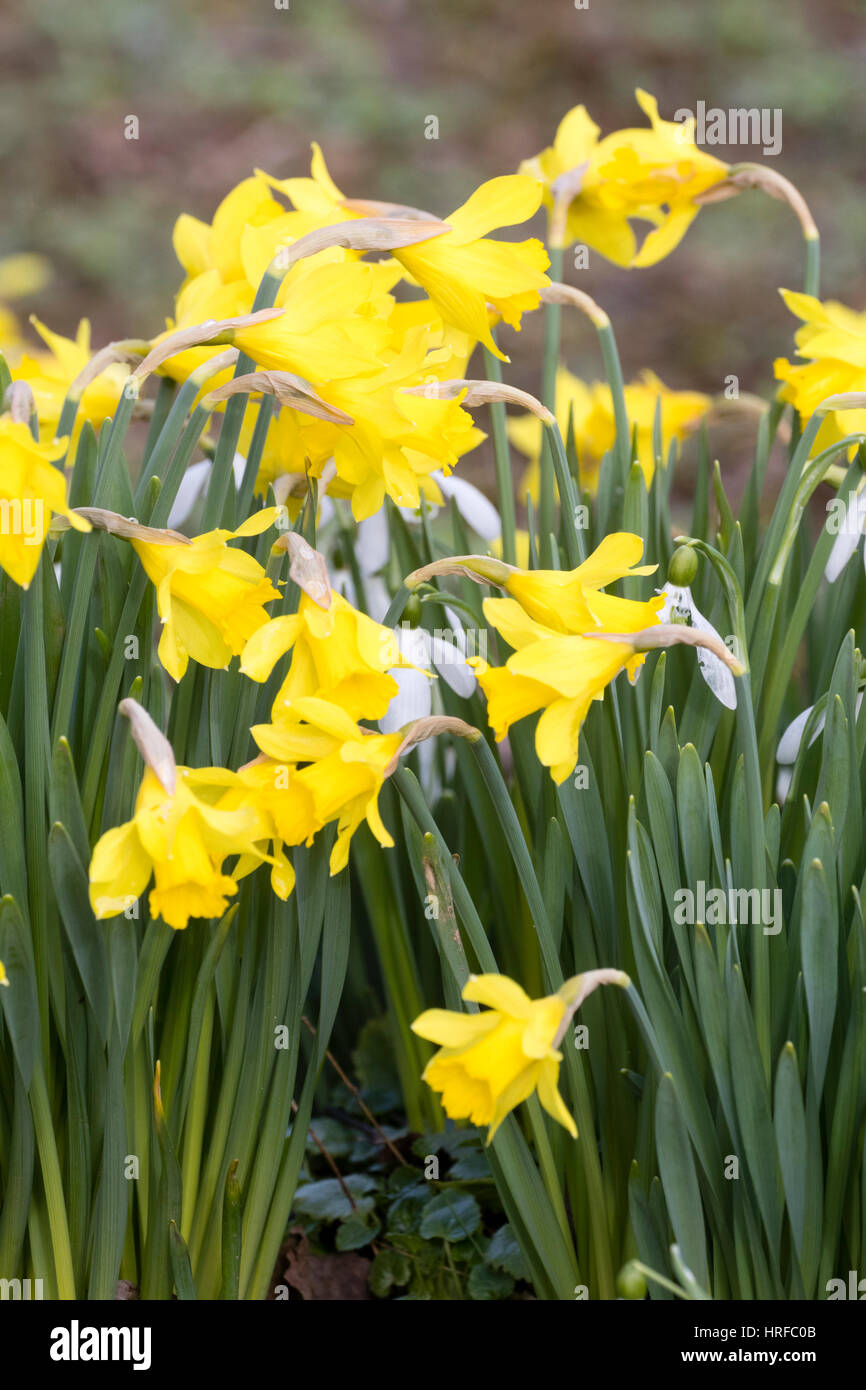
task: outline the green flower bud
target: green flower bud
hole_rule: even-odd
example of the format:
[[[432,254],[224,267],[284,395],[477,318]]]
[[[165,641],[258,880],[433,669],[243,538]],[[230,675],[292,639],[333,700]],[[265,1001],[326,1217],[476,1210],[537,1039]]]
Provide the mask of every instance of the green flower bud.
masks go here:
[[[688,546],[680,546],[674,553],[669,567],[668,581],[678,587],[688,587],[693,582],[697,572],[698,564],[698,557],[695,550]]]
[[[403,611],[402,618],[413,627],[417,627],[420,625],[422,613],[422,606],[420,598],[413,594],[408,600]]]
[[[622,1267],[617,1277],[616,1283],[617,1291],[620,1297],[627,1300],[640,1300],[646,1297],[647,1289],[646,1281],[643,1275],[636,1266],[635,1262],[631,1261]]]

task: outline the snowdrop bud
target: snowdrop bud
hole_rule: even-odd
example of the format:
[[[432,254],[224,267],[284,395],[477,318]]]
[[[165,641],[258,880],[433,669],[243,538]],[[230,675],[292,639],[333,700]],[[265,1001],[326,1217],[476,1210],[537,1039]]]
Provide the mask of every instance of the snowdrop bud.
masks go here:
[[[668,579],[669,583],[678,587],[689,587],[696,577],[698,566],[698,558],[694,549],[689,546],[680,546],[674,553],[669,568]]]

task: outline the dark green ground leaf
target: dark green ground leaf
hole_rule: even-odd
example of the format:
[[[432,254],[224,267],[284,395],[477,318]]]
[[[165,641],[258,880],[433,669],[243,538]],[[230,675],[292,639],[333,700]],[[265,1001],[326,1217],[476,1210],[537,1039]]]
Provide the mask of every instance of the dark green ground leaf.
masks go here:
[[[442,1238],[450,1241],[457,1241],[472,1235],[480,1225],[481,1211],[477,1200],[469,1193],[443,1193],[435,1196],[428,1206],[421,1221],[420,1232],[424,1239]]]

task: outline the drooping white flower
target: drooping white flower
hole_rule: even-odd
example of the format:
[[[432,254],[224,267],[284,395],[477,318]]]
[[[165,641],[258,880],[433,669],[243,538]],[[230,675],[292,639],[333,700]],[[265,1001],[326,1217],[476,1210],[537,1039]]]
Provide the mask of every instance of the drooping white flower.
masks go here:
[[[188,520],[200,496],[208,484],[212,470],[212,463],[207,458],[189,466],[184,475],[168,517],[167,528],[177,530]],[[240,453],[236,453],[233,460],[233,467],[235,486],[239,488],[243,479],[246,464],[246,460]]]
[[[491,543],[501,537],[501,520],[495,507],[477,487],[463,479],[453,476],[446,476],[439,470],[431,476],[446,498],[453,498],[464,521],[484,540]],[[384,508],[358,524],[357,558],[362,574],[372,574],[383,568],[388,559],[390,542],[386,512]],[[401,507],[399,511],[408,525],[420,525],[421,517],[418,509]],[[434,517],[440,508],[428,505],[426,509],[428,517]]]
[[[501,537],[501,519],[495,506],[476,486],[464,479],[455,475],[446,476],[439,471],[433,475],[444,496],[454,500],[463,519],[480,537],[490,544]]]
[[[808,721],[814,709],[812,704],[795,717],[783,732],[778,745],[776,759],[779,764],[794,766],[799,755]],[[809,740],[809,747],[815,742],[824,730],[826,719],[826,707],[819,715]],[[859,714],[865,692],[861,691],[857,693],[855,705],[856,713]]]
[[[659,613],[659,622],[664,623],[682,623],[713,636],[722,641],[719,633],[698,609],[689,586],[677,586],[668,582],[658,593],[664,596],[664,604]],[[701,675],[717,699],[727,708],[736,710],[737,702],[736,688],[732,673],[716,655],[705,648],[696,648],[697,659]]]
[[[458,617],[451,609],[445,608],[450,628],[430,631],[404,623],[393,630],[403,657],[418,669],[394,668],[389,673],[397,683],[398,689],[379,725],[383,733],[395,732],[414,720],[429,716],[433,706],[433,673],[438,674],[461,698],[469,698],[476,686],[476,677],[466,661],[466,634]]]
[[[793,769],[800,754],[808,721],[815,707],[811,705],[796,716],[785,729],[779,741],[776,754],[776,760],[779,765],[776,788],[776,796],[780,805],[784,803],[793,777]],[[819,714],[809,739],[808,747],[812,746],[823,732],[826,722],[826,706]],[[865,692],[861,690],[856,696],[855,711],[859,715]]]

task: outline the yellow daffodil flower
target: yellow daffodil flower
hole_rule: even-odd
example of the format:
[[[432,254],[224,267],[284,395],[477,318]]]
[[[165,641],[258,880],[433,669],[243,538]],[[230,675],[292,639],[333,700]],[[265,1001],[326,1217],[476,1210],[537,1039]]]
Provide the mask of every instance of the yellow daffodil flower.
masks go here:
[[[694,198],[727,176],[728,165],[696,147],[693,120],[670,122],[660,119],[656,98],[637,88],[636,101],[650,121],[650,128],[625,128],[599,140],[599,129],[581,106],[574,109],[562,120],[553,146],[520,167],[544,180],[549,207],[556,192],[550,190],[556,179],[585,164],[578,191],[568,207],[565,241],[586,243],[619,266],[647,266],[659,262],[677,246],[700,209]],[[631,221],[637,219],[654,224],[639,249]]]
[[[9,987],[9,981],[2,961],[0,961],[0,986]]]
[[[656,567],[638,565],[644,547],[640,537],[629,533],[615,533],[605,538],[585,562],[572,571],[522,571],[502,564],[489,576],[513,597],[484,599],[484,617],[514,651],[502,668],[491,667],[478,657],[469,659],[488,701],[488,718],[498,740],[504,738],[513,722],[543,709],[536,731],[536,752],[543,765],[550,767],[554,781],[562,782],[577,762],[579,732],[591,704],[623,668],[633,680],[646,657],[627,641],[598,641],[588,634],[595,632],[628,635],[658,624],[663,597],[641,602],[603,593],[604,587],[624,577],[652,574]]]
[[[8,365],[13,366],[17,363],[24,342],[19,321],[16,315],[0,302],[0,349]]]
[[[608,585],[624,578],[649,576],[656,571],[657,565],[643,566],[639,564],[643,551],[643,538],[628,532],[617,532],[606,536],[587,559],[571,571],[545,570],[526,570],[476,556],[454,557],[409,576],[413,584],[418,577],[430,577],[446,564],[452,572],[468,573],[506,590],[513,600],[489,599],[497,614],[511,612],[517,603],[529,618],[560,633],[583,633],[597,625],[611,631],[634,631],[646,625],[647,606],[599,592]],[[633,612],[637,626],[621,629],[615,624],[629,621],[628,614]],[[615,625],[607,626],[608,614]]]
[[[95,846],[90,867],[90,900],[96,918],[112,917],[128,909],[141,896],[153,874],[155,884],[149,896],[150,912],[177,930],[185,927],[191,917],[215,917],[221,915],[236,892],[236,879],[242,872],[269,859],[261,844],[272,836],[271,824],[237,774],[223,769],[178,767],[175,792],[170,794],[149,766],[141,783],[132,820],[104,833]],[[223,872],[224,859],[236,855],[246,857],[243,869],[232,876]],[[272,877],[272,883],[291,887],[291,868],[285,860],[282,877]]]
[[[326,608],[302,591],[297,613],[274,617],[251,636],[243,649],[240,670],[254,681],[265,682],[279,658],[292,651],[291,667],[273,703],[272,718],[278,722],[302,697],[315,696],[338,705],[352,719],[380,719],[399,689],[389,670],[406,665],[393,632],[357,610],[336,591],[330,590],[330,600]]]
[[[628,977],[620,971],[601,969],[571,978],[553,995],[533,1001],[517,983],[505,976],[494,974],[470,976],[462,992],[463,999],[488,1006],[483,1012],[465,1013],[440,1009],[427,1010],[412,1023],[414,1033],[440,1046],[423,1072],[423,1079],[442,1096],[443,1109],[453,1119],[467,1119],[474,1124],[488,1126],[488,1145],[509,1112],[535,1092],[546,1111],[576,1139],[577,1128],[559,1093],[558,1082],[562,1054],[558,1048],[570,1020],[584,998],[600,984],[629,985]]]
[[[794,405],[804,424],[820,403],[831,395],[866,391],[866,312],[858,312],[834,301],[822,302],[807,294],[781,290],[786,306],[803,322],[795,336],[797,356],[808,360],[796,364],[781,358],[774,363],[776,378],[785,383],[780,392],[781,398]],[[866,432],[866,410],[829,412],[812,447],[815,454],[851,433]]]
[[[233,532],[217,529],[194,538],[189,544],[167,538],[165,544],[136,538],[131,541],[147,575],[156,588],[158,612],[164,625],[157,653],[164,667],[177,682],[183,677],[190,658],[206,667],[226,669],[233,655],[239,655],[250,637],[270,619],[263,605],[280,596],[257,561],[246,552],[227,545],[231,539],[258,534],[274,523],[279,511],[274,507],[255,514]]]
[[[7,307],[7,301],[31,296],[44,288],[50,278],[50,266],[44,258],[32,253],[19,253],[0,258],[0,349],[11,367],[17,362],[24,344],[18,317]]]
[[[408,328],[399,352],[382,351],[382,361],[372,371],[329,382],[319,388],[322,399],[349,417],[345,423],[336,424],[288,410],[282,410],[259,475],[261,486],[276,477],[276,459],[284,461],[283,472],[308,470],[316,478],[332,459],[337,473],[328,490],[334,497],[350,497],[355,520],[364,520],[380,509],[387,494],[399,506],[418,507],[422,488],[431,502],[443,501],[431,474],[440,469],[450,472],[454,464],[486,437],[459,401],[411,395],[404,389],[441,379],[454,372],[457,360],[446,348],[429,349],[430,327],[423,324]],[[256,328],[238,335],[247,351],[263,363],[280,360],[262,349]],[[294,469],[284,465],[293,459]]]
[[[528,618],[517,602],[505,607],[508,601],[487,599],[483,607],[488,620],[515,649],[503,668],[492,668],[478,658],[469,658],[488,703],[488,718],[498,741],[505,737],[513,722],[542,710],[535,732],[536,753],[542,765],[550,768],[554,782],[562,783],[577,763],[580,730],[593,700],[601,698],[605,689],[624,668],[633,675],[645,658],[631,644],[563,634]],[[662,598],[634,606],[643,610],[639,631],[657,621]]]
[[[493,179],[481,185],[467,202],[445,219],[452,230],[442,236],[394,252],[394,256],[417,283],[424,288],[443,319],[487,346],[500,360],[509,360],[492,339],[487,308],[488,302],[507,324],[519,331],[522,313],[534,310],[540,303],[539,291],[550,283],[546,273],[550,260],[541,242],[534,238],[518,243],[497,241],[486,234],[497,228],[521,223],[532,217],[540,205],[543,190],[537,180],[524,175],[512,175]]]
[[[302,261],[287,275],[276,305],[285,310],[281,317],[236,331],[233,344],[264,368],[292,371],[317,384],[375,371],[392,335],[386,318],[376,311],[389,310],[393,300],[382,292],[382,271],[377,266],[348,260],[309,266]],[[389,283],[393,283],[392,273],[385,271]]]
[[[67,439],[41,444],[34,440],[27,424],[0,416],[0,566],[16,584],[27,589],[36,571],[53,514],[63,515],[78,531],[90,531],[90,524],[68,508],[66,482],[63,472],[52,465],[66,454]]]
[[[662,451],[665,460],[672,441],[682,442],[699,424],[711,405],[711,399],[702,393],[670,390],[648,369],[635,381],[625,386],[625,404],[630,423],[636,430],[638,459],[648,486],[654,474],[654,425],[657,402],[661,407]],[[595,382],[588,385],[561,366],[557,371],[555,412],[561,432],[565,438],[570,412],[578,454],[580,483],[584,489],[594,494],[597,488],[599,468],[603,457],[616,443],[616,427],[611,390],[606,383]],[[520,497],[528,492],[537,504],[539,488],[539,459],[543,426],[537,416],[527,413],[508,420],[508,434],[513,445],[532,460],[521,481]]]
[[[55,433],[69,388],[91,359],[92,353],[89,320],[81,320],[74,340],[53,332],[34,317],[30,319],[48,350],[24,354],[13,374],[15,380],[25,381],[32,390],[41,433],[47,437]],[[120,363],[113,363],[104,369],[82,392],[71,439],[73,451],[85,421],[98,428],[106,418],[113,417],[130,372],[128,367]]]
[[[364,819],[383,848],[394,844],[378,813],[378,795],[400,747],[403,734],[375,734],[359,726],[341,707],[319,697],[295,698],[287,717],[269,725],[255,725],[250,732],[269,762],[248,769],[253,775],[253,784],[272,817],[277,832],[285,843],[310,842],[317,829],[336,820],[337,836],[329,862],[332,875],[347,865],[351,837]]]
[[[273,198],[267,177],[256,173],[235,186],[220,203],[210,225],[188,214],[181,214],[175,225],[173,239],[175,253],[190,280],[207,271],[215,271],[224,284],[244,279],[241,246],[242,233],[248,225],[258,226],[281,217],[286,209]]]
[[[538,307],[540,290],[548,285],[549,258],[541,241],[503,242],[487,236],[494,229],[523,223],[533,216],[542,202],[542,185],[536,177],[518,174],[499,177],[483,183],[468,200],[445,219],[450,231],[427,241],[392,251],[393,257],[429,297],[442,319],[473,339],[483,343],[502,360],[509,360],[497,347],[491,335],[488,303],[506,323],[519,331],[522,314]],[[298,206],[309,209],[339,206],[345,199],[329,175],[321,150],[315,146],[311,180],[291,181],[295,189],[283,188]]]

